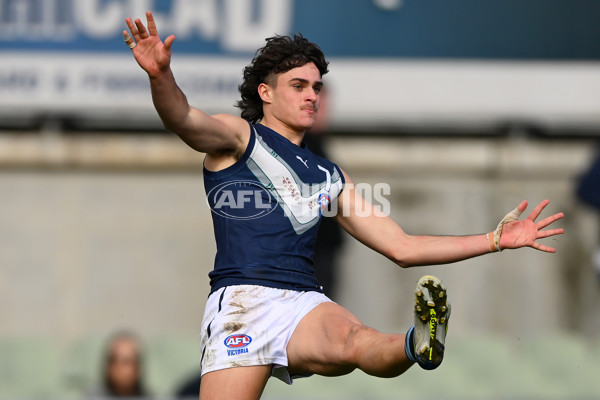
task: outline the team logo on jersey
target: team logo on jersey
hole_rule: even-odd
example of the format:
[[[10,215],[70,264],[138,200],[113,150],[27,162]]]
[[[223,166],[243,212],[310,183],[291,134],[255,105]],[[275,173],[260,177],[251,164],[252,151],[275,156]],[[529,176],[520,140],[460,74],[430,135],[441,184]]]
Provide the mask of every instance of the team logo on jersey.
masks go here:
[[[277,202],[269,190],[257,181],[239,181],[234,181],[224,182],[211,189],[207,194],[207,201],[212,211],[225,218],[246,220],[259,218],[269,214],[276,208]]]
[[[252,342],[252,338],[250,336],[243,334],[235,334],[227,337],[224,342],[225,346],[231,350],[227,350],[228,356],[232,356],[241,354],[248,353],[247,346]]]
[[[322,214],[327,208],[331,202],[331,198],[328,194],[324,193],[323,193],[319,195],[318,202],[320,208],[319,210],[319,214]]]

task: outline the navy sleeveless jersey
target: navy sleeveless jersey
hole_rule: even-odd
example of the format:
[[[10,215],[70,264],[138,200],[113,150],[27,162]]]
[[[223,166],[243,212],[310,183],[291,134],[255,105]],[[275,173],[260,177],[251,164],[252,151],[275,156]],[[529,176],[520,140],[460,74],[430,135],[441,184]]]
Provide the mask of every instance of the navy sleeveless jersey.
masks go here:
[[[259,124],[250,124],[250,140],[242,157],[232,166],[216,172],[204,169],[204,182],[208,202],[211,209],[217,248],[214,269],[209,275],[211,282],[211,292],[230,285],[251,284],[303,291],[322,291],[314,275],[313,256],[318,226],[324,210],[336,200],[344,185],[343,174],[337,165],[313,154],[305,145],[298,146],[271,129]]]

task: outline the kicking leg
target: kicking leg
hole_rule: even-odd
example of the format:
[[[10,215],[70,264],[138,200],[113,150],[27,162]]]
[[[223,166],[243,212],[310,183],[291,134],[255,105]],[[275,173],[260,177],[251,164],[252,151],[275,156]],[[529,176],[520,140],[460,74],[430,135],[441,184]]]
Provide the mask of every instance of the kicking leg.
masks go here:
[[[436,277],[426,276],[419,280],[416,291],[415,316],[415,328],[409,329],[408,341],[406,335],[384,334],[365,326],[349,311],[334,303],[322,303],[304,317],[296,329],[287,346],[289,369],[291,373],[312,373],[331,376],[346,374],[358,368],[371,375],[382,377],[392,377],[400,375],[416,362],[424,369],[433,369],[440,365],[443,359],[445,339],[450,309],[445,288]]]
[[[209,372],[202,376],[200,390],[200,400],[258,400],[260,397],[271,374],[272,365],[263,365],[259,366],[238,367]]]
[[[398,376],[412,366],[413,362],[408,359],[404,347],[405,335],[384,334],[362,324],[354,315],[344,308],[334,303],[322,303],[305,316],[296,329],[287,346],[289,369],[290,373],[313,373],[329,376],[343,375],[349,373],[358,368],[371,375],[382,377],[389,377]]]

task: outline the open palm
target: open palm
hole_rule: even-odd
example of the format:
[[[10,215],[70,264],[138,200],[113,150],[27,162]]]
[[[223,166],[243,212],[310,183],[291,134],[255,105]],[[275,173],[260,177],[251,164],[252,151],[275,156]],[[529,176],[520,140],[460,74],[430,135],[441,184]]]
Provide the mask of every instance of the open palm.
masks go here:
[[[536,207],[526,219],[513,221],[505,224],[502,229],[502,234],[500,238],[500,249],[513,249],[523,247],[531,247],[541,251],[554,253],[555,249],[551,247],[543,245],[536,240],[564,233],[564,229],[558,229],[542,230],[554,222],[564,217],[564,213],[557,213],[538,222],[534,222],[549,203],[547,199]],[[527,207],[528,203],[524,201],[516,208],[522,213]]]
[[[160,39],[152,13],[148,11],[146,14],[147,19],[148,31],[139,18],[134,21],[129,18],[125,19],[131,33],[131,37],[127,31],[123,31],[123,35],[126,42],[132,48],[132,52],[139,65],[152,77],[158,76],[169,67],[171,56],[171,45],[175,39],[174,35],[167,37],[163,43]]]

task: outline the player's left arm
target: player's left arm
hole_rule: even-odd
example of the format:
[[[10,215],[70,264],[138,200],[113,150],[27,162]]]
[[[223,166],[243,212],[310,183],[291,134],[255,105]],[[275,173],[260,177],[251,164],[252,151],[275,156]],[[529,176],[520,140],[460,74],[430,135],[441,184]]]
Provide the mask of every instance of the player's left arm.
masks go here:
[[[556,214],[537,222],[535,221],[550,201],[547,200],[539,204],[525,220],[518,220],[519,215],[527,208],[527,201],[523,202],[503,219],[496,230],[487,234],[464,236],[420,236],[409,235],[393,220],[379,209],[368,202],[355,189],[351,178],[344,172],[346,185],[338,200],[338,211],[335,218],[344,229],[359,241],[403,267],[452,263],[503,249],[515,249],[523,247],[530,247],[545,252],[554,253],[555,249],[541,244],[536,240],[564,233],[563,229],[542,230],[547,226],[564,217],[563,213]],[[355,210],[362,210],[359,216]],[[372,210],[367,214],[363,210]]]

